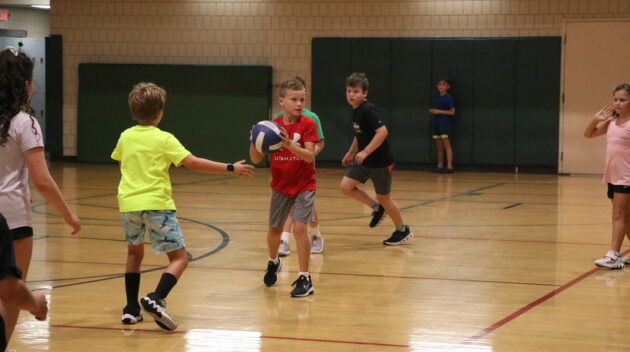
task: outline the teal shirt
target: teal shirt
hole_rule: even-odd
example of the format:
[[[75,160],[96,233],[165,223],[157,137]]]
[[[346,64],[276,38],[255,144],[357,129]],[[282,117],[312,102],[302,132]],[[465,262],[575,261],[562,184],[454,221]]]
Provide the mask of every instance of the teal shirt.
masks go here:
[[[325,139],[323,132],[323,131],[320,120],[317,114],[307,109],[303,109],[302,114],[303,115],[307,117],[312,118],[315,122],[317,127],[317,131],[318,137],[321,141]],[[274,119],[283,115],[285,113],[283,112],[279,112],[273,117]]]

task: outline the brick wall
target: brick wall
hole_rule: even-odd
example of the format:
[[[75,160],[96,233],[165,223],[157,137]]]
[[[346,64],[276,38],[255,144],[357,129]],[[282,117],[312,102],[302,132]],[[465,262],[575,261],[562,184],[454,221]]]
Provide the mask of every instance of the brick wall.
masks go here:
[[[273,66],[275,84],[294,75],[310,78],[310,38],[326,36],[351,37],[490,37],[517,36],[561,36],[563,18],[630,17],[630,0],[440,0],[436,1],[356,0],[327,1],[323,0],[186,0],[161,1],[143,0],[52,0],[50,33],[64,35],[64,155],[76,155],[77,87],[78,63],[166,63],[189,64],[260,64]]]

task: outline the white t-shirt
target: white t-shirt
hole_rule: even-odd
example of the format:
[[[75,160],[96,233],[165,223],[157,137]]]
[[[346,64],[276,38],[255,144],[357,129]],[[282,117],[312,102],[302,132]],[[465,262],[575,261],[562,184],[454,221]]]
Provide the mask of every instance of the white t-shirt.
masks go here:
[[[11,121],[8,140],[0,148],[0,211],[6,219],[10,229],[27,226],[32,226],[32,217],[30,209],[30,194],[28,184],[28,173],[25,162],[24,153],[29,150],[38,147],[43,147],[43,135],[37,120],[24,112],[20,112]]]

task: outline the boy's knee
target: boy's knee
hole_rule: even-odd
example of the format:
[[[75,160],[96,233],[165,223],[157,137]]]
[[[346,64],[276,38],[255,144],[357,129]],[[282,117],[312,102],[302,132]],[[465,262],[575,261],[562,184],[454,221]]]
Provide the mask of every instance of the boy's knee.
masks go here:
[[[349,195],[354,189],[355,187],[351,185],[347,184],[346,184],[342,182],[340,185],[340,189],[341,193],[345,195]]]

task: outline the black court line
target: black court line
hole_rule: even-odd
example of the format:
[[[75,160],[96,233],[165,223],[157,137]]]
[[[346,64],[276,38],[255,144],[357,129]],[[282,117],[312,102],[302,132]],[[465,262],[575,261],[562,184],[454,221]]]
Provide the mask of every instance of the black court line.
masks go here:
[[[222,238],[222,242],[214,249],[198,256],[190,258],[190,253],[189,256],[189,261],[194,262],[207,257],[220,251],[228,245],[230,238],[227,232],[213,225],[199,221],[181,217],[179,219],[202,225],[210,228],[218,232]],[[33,289],[32,292],[41,291],[47,291],[51,289],[55,289],[74,286],[110,280],[124,277],[124,273],[119,273],[115,274],[106,274],[97,276],[85,277],[86,278],[94,278],[96,279],[67,284],[55,285],[49,287]],[[143,270],[142,269],[141,274],[152,272],[165,269],[167,265]],[[58,279],[55,281],[66,281],[71,279]],[[38,280],[38,282],[44,281],[46,282],[54,280]]]
[[[507,206],[501,209],[508,209],[516,207],[522,205],[523,203],[518,202],[516,203],[515,203],[511,205]]]

